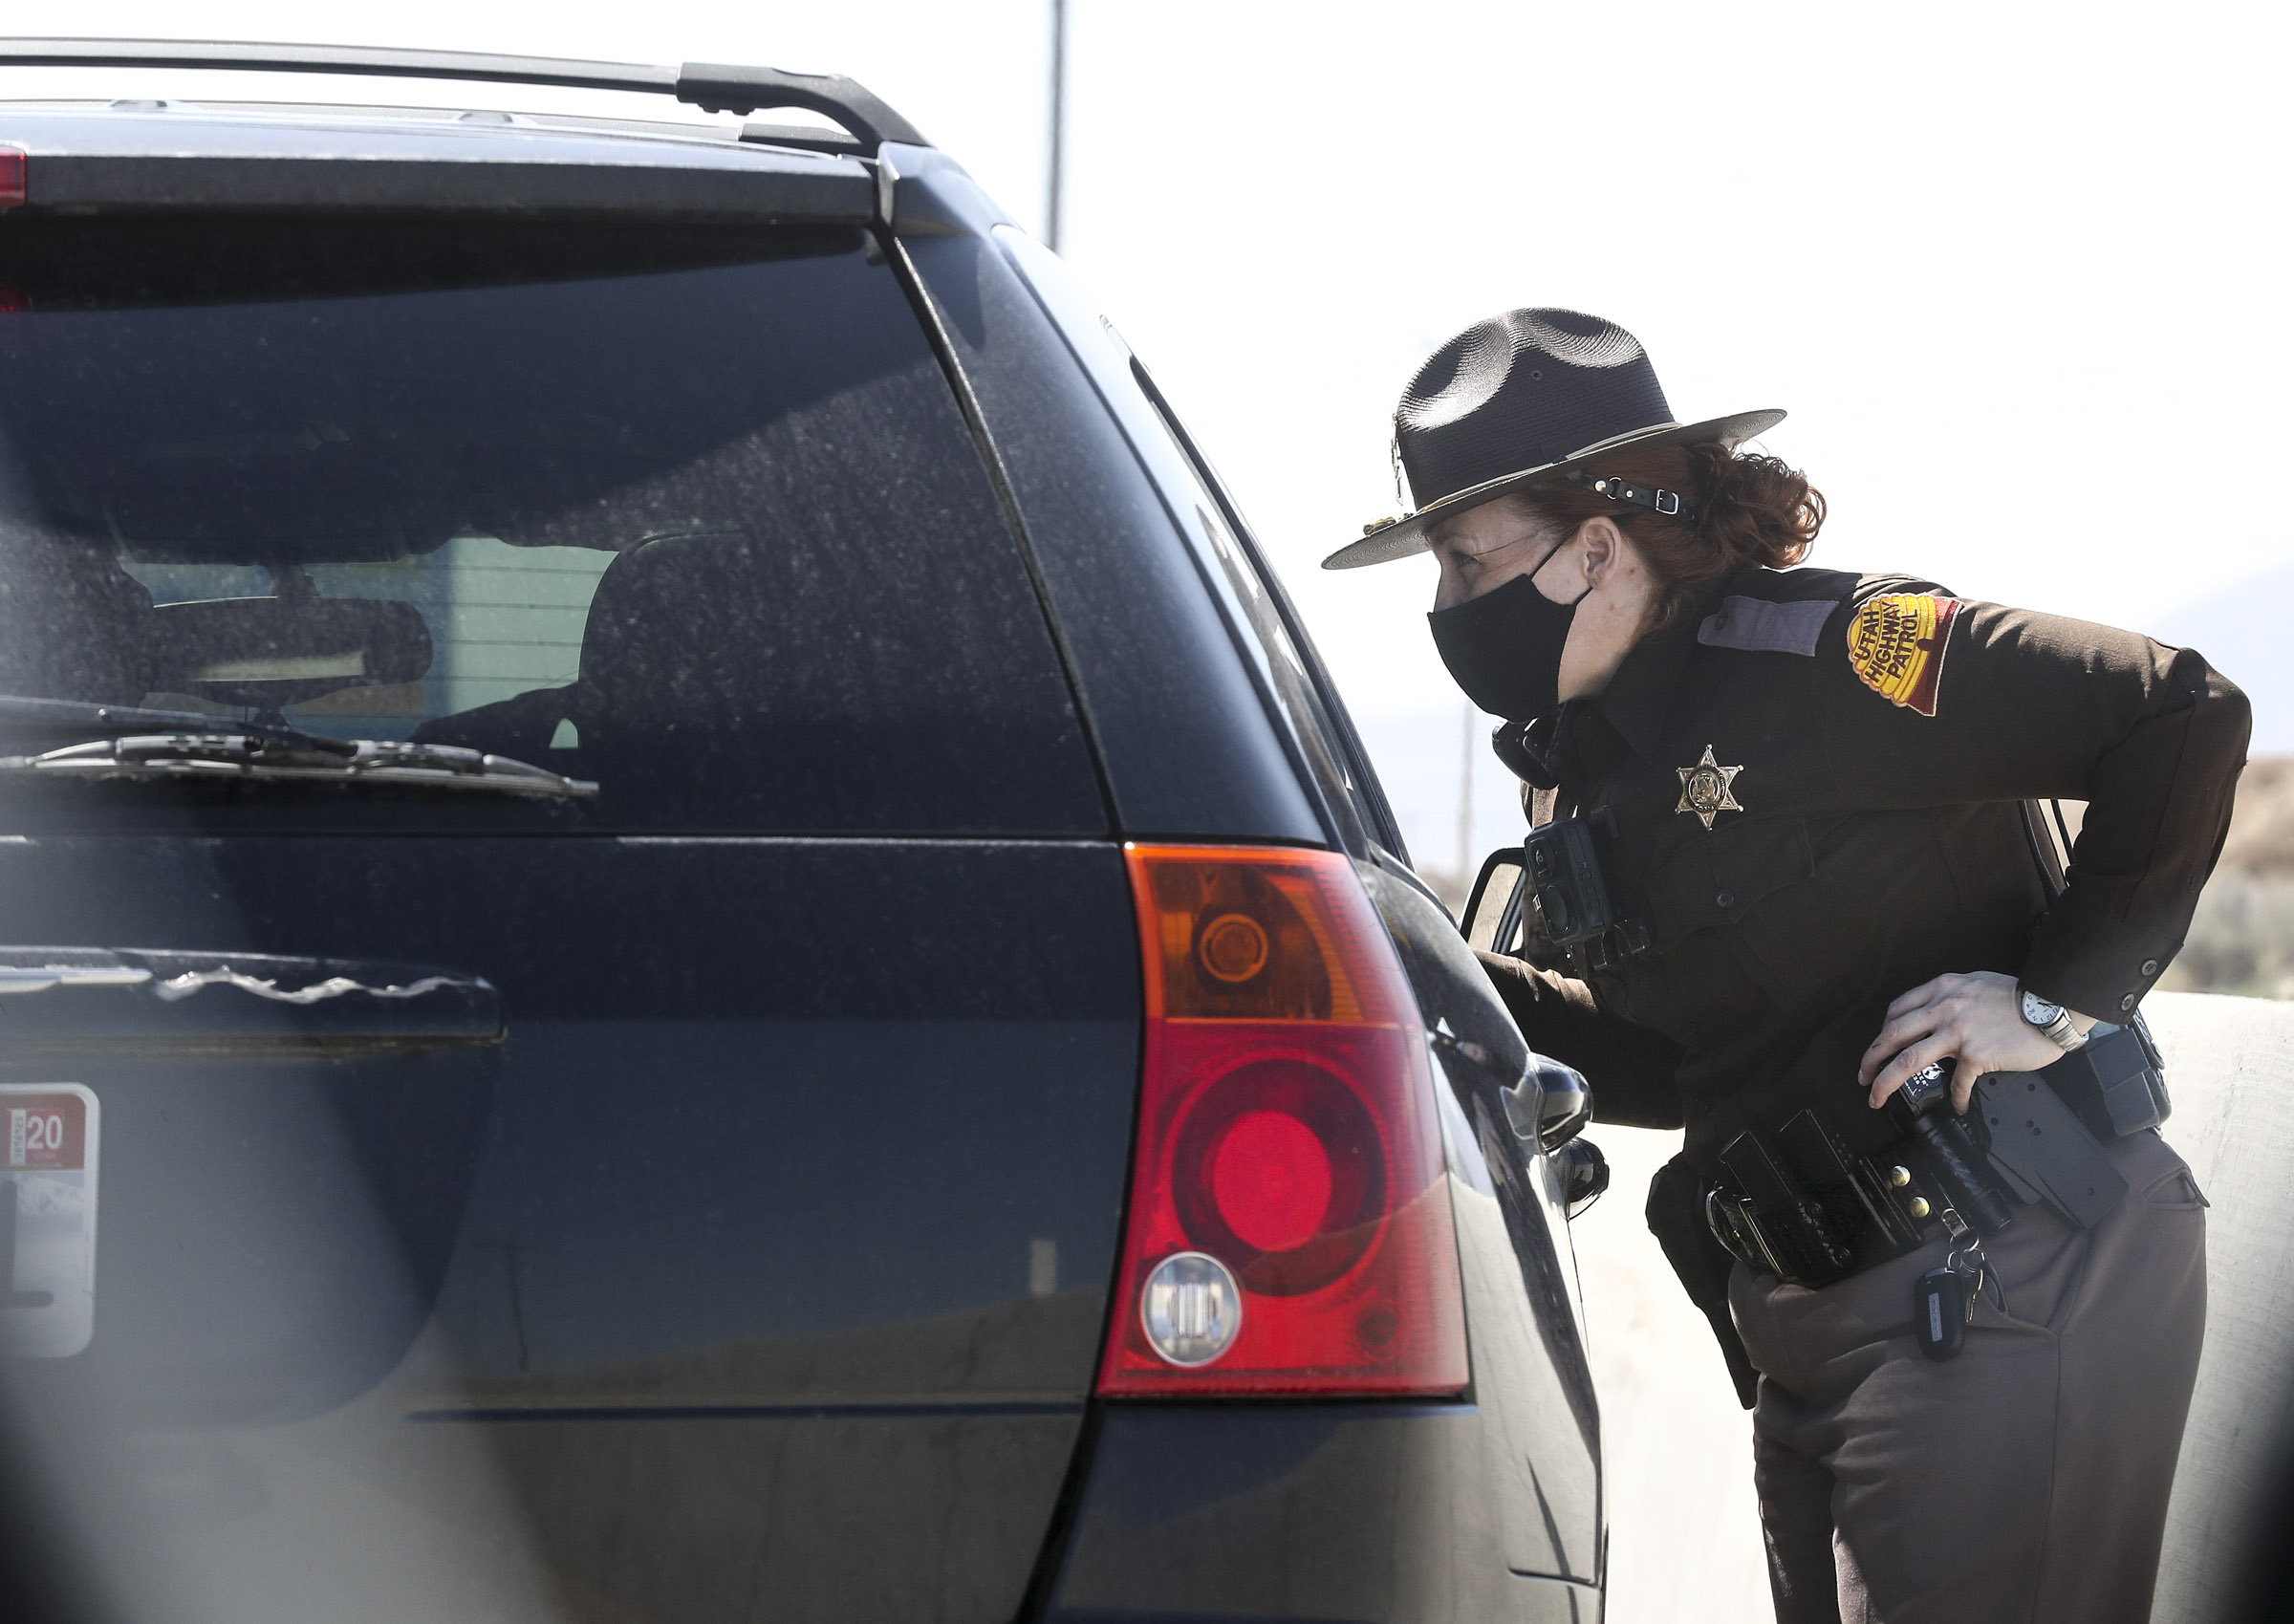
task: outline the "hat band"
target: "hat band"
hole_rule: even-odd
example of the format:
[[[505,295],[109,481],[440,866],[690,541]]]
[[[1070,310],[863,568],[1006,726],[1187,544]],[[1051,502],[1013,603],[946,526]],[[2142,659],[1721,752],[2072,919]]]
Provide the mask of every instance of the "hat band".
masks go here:
[[[1679,493],[1656,487],[1638,486],[1618,476],[1595,476],[1581,470],[1571,469],[1562,476],[1571,483],[1615,501],[1629,502],[1645,508],[1660,515],[1678,519],[1685,524],[1694,525],[1699,516],[1699,510],[1686,504]]]

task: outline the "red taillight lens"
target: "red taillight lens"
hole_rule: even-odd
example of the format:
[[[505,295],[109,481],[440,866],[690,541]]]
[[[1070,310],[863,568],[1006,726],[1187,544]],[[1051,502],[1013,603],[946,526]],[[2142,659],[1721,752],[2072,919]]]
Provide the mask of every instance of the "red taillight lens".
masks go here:
[[[1098,1385],[1103,1396],[1129,1397],[1223,1394],[1457,1394],[1468,1381],[1461,1290],[1428,1055],[1414,999],[1383,926],[1343,855],[1269,849],[1128,847],[1146,964],[1147,1028],[1141,1112],[1117,1309]],[[1206,1360],[1183,1335],[1208,1327],[1232,1340]]]
[[[27,202],[27,155],[23,150],[0,146],[0,206],[21,206]]]

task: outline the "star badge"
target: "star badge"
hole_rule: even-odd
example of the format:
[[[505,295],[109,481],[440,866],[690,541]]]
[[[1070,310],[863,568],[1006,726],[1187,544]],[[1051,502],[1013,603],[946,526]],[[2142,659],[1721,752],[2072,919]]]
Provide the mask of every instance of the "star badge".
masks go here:
[[[1742,770],[1742,767],[1723,767],[1717,763],[1713,747],[1708,745],[1697,765],[1677,769],[1680,782],[1680,800],[1675,812],[1699,815],[1707,831],[1712,828],[1716,814],[1727,811],[1744,811],[1733,795],[1733,779]]]

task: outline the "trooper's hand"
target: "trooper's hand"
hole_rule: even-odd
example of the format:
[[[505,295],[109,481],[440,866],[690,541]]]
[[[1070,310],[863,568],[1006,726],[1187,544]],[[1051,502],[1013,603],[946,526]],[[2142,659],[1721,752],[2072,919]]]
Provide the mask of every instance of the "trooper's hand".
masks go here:
[[[1948,1056],[1959,1061],[1952,1084],[1954,1109],[1966,1113],[1976,1080],[1992,1072],[2035,1072],[2062,1056],[2057,1046],[2022,1018],[2016,980],[1999,972],[1942,975],[1898,997],[1889,1007],[1888,1019],[1859,1063],[1859,1082],[1869,1090],[1871,1106],[1877,1109],[1915,1072]]]

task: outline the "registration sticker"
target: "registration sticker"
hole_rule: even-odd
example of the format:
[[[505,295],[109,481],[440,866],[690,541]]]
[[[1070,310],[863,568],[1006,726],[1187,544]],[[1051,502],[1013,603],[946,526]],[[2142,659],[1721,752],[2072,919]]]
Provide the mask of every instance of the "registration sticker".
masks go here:
[[[0,1085],[0,1336],[10,1352],[24,1357],[65,1357],[78,1353],[92,1341],[99,1120],[97,1096],[81,1085],[67,1083]]]

